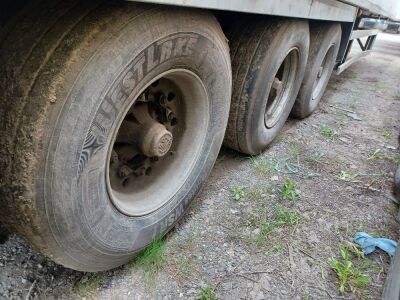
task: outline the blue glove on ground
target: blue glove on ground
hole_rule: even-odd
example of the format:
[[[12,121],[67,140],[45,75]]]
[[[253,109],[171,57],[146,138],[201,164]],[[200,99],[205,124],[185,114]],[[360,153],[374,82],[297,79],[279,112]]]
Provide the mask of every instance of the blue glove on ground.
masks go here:
[[[374,238],[368,234],[364,232],[357,232],[354,237],[354,241],[359,245],[362,247],[363,251],[366,255],[371,253],[375,251],[377,247],[384,251],[388,253],[389,255],[394,256],[396,250],[397,244],[398,243],[394,241],[389,239],[383,238]]]

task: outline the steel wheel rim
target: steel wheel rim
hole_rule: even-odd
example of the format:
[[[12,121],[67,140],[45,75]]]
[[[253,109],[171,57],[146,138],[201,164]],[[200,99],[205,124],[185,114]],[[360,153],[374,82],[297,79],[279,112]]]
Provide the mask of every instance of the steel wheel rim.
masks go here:
[[[175,69],[163,73],[153,79],[134,99],[132,103],[121,116],[117,126],[116,126],[109,146],[106,164],[106,176],[107,188],[110,200],[119,211],[129,216],[143,216],[155,212],[167,203],[185,183],[199,158],[206,136],[209,120],[209,108],[207,92],[200,78],[191,71],[182,69]],[[148,121],[148,115],[164,127],[164,129],[157,125],[141,124]],[[127,136],[129,141],[134,140],[130,146],[131,151],[121,150],[125,145]],[[127,166],[130,170],[125,169],[121,172],[120,165]],[[165,109],[151,108],[150,106],[158,107],[162,105]],[[165,111],[165,120],[160,118]],[[132,134],[121,134],[121,130]],[[164,95],[163,100],[160,100],[160,94]],[[117,164],[115,160],[116,153],[118,157]],[[170,124],[164,123],[166,118]],[[160,104],[165,101],[165,106]],[[144,160],[144,166],[140,163]],[[154,94],[150,98],[149,94]],[[146,134],[137,134],[141,132]]]
[[[290,99],[295,82],[299,59],[299,52],[298,48],[294,47],[289,50],[280,65],[274,77],[272,85],[270,91],[268,95],[264,117],[265,128],[271,128],[275,126],[279,121],[281,117],[285,110],[285,108]]]
[[[317,76],[313,84],[312,99],[312,101],[318,100],[322,93],[324,89],[324,86],[327,81],[330,74],[330,70],[329,66],[331,65],[333,58],[334,44],[331,44],[326,53],[317,74]]]

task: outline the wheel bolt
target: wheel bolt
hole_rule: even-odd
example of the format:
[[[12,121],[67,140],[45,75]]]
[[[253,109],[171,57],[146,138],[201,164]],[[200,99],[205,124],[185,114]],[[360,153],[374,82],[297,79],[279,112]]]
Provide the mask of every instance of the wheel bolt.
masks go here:
[[[118,175],[120,178],[124,178],[130,176],[134,171],[132,169],[125,165],[123,165],[119,167],[118,171]]]
[[[167,120],[170,121],[174,118],[174,114],[171,109],[167,108],[166,107],[166,112]]]
[[[164,94],[161,94],[159,97],[159,102],[161,106],[165,107],[167,98]]]
[[[143,166],[139,168],[134,171],[134,175],[137,176],[141,176],[145,174],[146,169],[147,168]]]
[[[117,153],[114,149],[111,154],[111,156],[110,160],[111,164],[115,164],[119,163],[119,158]]]

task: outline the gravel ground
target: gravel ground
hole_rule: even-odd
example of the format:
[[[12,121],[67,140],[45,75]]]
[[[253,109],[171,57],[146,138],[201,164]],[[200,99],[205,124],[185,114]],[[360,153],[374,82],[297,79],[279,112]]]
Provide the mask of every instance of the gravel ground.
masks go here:
[[[144,265],[132,263],[112,271],[93,274],[72,271],[57,265],[28,247],[21,239],[13,235],[0,238],[0,298],[60,299],[83,298],[92,299],[196,299],[206,286],[221,299],[380,299],[390,260],[386,254],[379,251],[365,258],[358,258],[350,251],[350,256],[355,266],[368,276],[370,282],[363,288],[353,285],[353,290],[347,288],[343,296],[339,294],[337,277],[327,262],[330,257],[340,258],[339,247],[350,244],[353,234],[360,230],[394,239],[399,239],[399,225],[395,220],[398,209],[391,194],[394,172],[399,161],[398,138],[400,127],[400,35],[381,34],[376,44],[377,52],[357,63],[339,76],[333,76],[319,109],[310,117],[302,121],[289,120],[284,131],[270,147],[259,157],[251,159],[228,149],[222,149],[210,179],[186,216],[166,238],[163,244],[164,254],[157,271],[152,272]],[[296,185],[286,189],[286,200],[283,196],[285,178],[287,185]],[[232,190],[236,191],[237,201]]]

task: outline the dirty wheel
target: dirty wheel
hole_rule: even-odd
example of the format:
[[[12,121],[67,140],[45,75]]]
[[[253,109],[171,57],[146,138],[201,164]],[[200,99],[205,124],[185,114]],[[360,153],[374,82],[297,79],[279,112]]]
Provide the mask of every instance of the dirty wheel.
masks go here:
[[[39,250],[64,266],[83,271],[95,271],[109,269],[125,263],[154,239],[166,233],[184,213],[206,179],[215,161],[224,136],[229,110],[231,87],[230,61],[225,38],[215,18],[206,12],[128,3],[116,3],[92,1],[49,1],[46,6],[38,7],[9,34],[0,53],[6,76],[2,76],[1,119],[8,134],[2,134],[1,146],[2,156],[1,167],[6,169],[1,178],[1,194],[5,196],[1,219],[8,228],[22,235]],[[37,30],[24,35],[22,29],[29,24],[36,24]],[[39,20],[43,13],[51,19],[42,24]],[[5,45],[20,45],[21,49],[10,49]],[[34,39],[36,43],[31,47],[22,47]],[[57,15],[41,12],[45,9],[54,11]],[[12,96],[16,105],[7,104]]]
[[[333,23],[318,23],[320,22],[310,24],[310,45],[309,56],[303,83],[302,84],[296,101],[292,111],[292,115],[298,118],[304,118],[310,115],[317,107],[324,93],[332,73],[334,67],[336,63],[336,59],[339,49],[341,38],[341,28],[340,24]]]
[[[382,299],[385,300],[399,300],[400,298],[400,247],[399,248],[398,246],[395,254],[391,261],[390,270],[389,268],[388,276],[385,283]]]
[[[232,53],[233,89],[232,101],[226,136],[224,142],[228,146],[241,152],[254,155],[263,151],[272,140],[276,137],[283,126],[291,110],[299,89],[305,69],[308,54],[309,34],[308,23],[304,21],[285,20],[277,19],[268,21],[261,18],[252,22],[246,22],[238,27],[246,29],[239,32],[233,32],[230,36]]]

